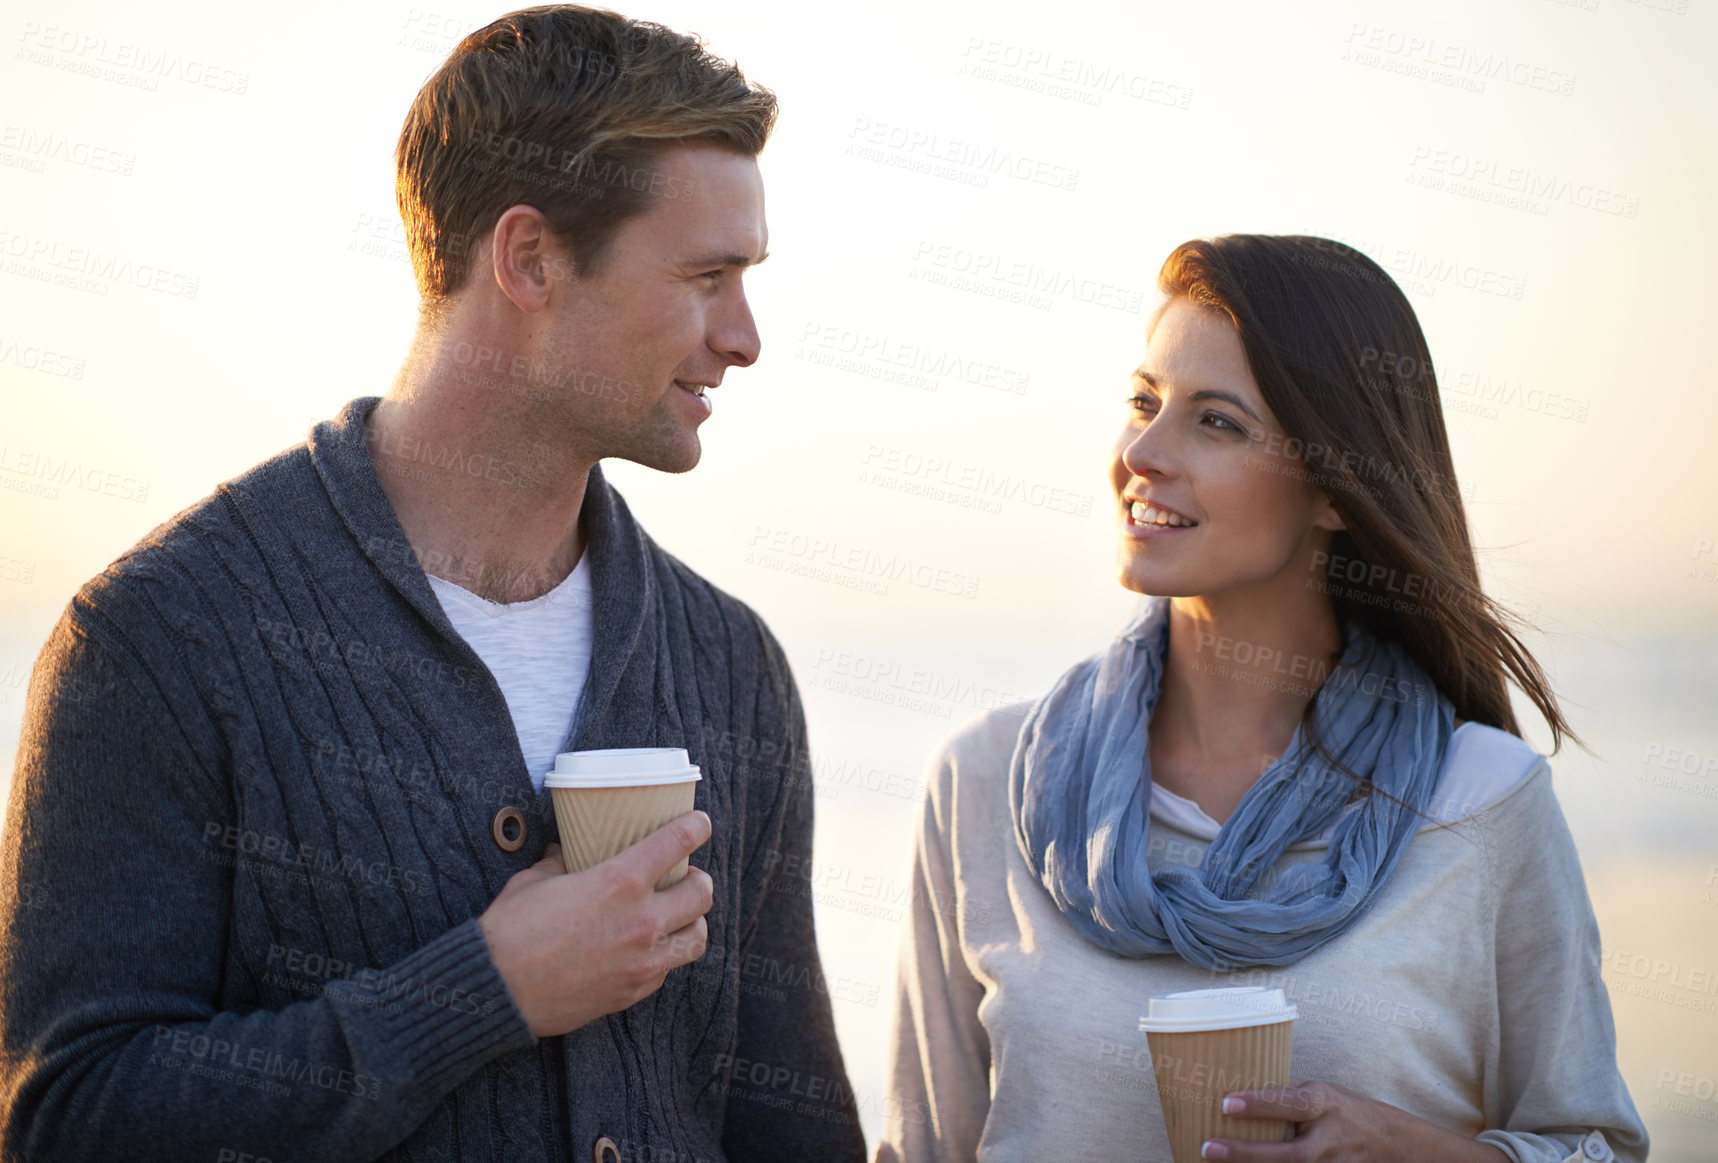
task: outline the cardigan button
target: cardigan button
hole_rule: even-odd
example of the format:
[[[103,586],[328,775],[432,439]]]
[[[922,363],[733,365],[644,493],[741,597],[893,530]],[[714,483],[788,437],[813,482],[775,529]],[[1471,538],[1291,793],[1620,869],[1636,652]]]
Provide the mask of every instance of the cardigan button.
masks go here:
[[[605,1136],[597,1140],[593,1152],[593,1163],[621,1163],[620,1151],[614,1141]]]
[[[518,851],[525,844],[527,828],[524,815],[516,806],[508,805],[498,811],[492,821],[492,835],[497,845],[502,851],[510,853]]]
[[[1593,1131],[1584,1138],[1581,1145],[1583,1153],[1588,1159],[1593,1160],[1597,1163],[1610,1160],[1614,1158],[1604,1137],[1598,1131]]]

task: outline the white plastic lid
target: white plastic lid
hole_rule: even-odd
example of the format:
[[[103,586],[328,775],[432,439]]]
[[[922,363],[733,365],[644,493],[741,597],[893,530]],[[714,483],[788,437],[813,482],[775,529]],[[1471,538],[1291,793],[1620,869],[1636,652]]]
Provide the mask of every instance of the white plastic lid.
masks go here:
[[[555,765],[545,776],[544,786],[548,788],[613,788],[695,782],[701,778],[699,767],[690,764],[687,751],[679,748],[629,748],[560,753],[556,758]]]
[[[1282,988],[1252,986],[1188,991],[1151,998],[1148,1003],[1148,1014],[1139,1018],[1139,1030],[1149,1032],[1194,1032],[1248,1027],[1295,1020],[1298,1016],[1296,1007],[1288,1003]]]

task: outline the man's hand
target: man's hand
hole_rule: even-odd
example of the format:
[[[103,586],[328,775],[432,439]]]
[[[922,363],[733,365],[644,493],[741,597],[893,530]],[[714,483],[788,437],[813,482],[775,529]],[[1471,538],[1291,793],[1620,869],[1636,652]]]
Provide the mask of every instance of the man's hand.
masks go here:
[[[567,1033],[603,1015],[625,1009],[659,988],[670,970],[702,956],[708,935],[704,915],[712,904],[713,881],[705,871],[691,867],[682,882],[658,893],[653,887],[663,875],[708,840],[712,830],[708,815],[696,810],[679,817],[612,858],[582,872],[567,875],[558,845],[550,845],[542,861],[514,875],[478,920],[496,967],[534,1034],[541,1038]]]

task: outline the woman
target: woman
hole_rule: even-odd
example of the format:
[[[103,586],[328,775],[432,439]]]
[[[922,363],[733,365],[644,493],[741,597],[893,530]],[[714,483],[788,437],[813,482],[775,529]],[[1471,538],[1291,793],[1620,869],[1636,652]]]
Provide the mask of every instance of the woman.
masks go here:
[[[1545,760],[1520,739],[1505,684],[1517,684],[1560,742],[1570,732],[1540,669],[1481,590],[1425,343],[1409,303],[1381,267],[1341,244],[1309,237],[1232,236],[1178,247],[1159,275],[1166,302],[1153,319],[1112,465],[1122,585],[1148,598],[1112,646],[1066,673],[1038,703],[993,711],[956,733],[935,758],[915,865],[915,905],[904,941],[881,1160],[1169,1160],[1142,1016],[1150,995],[1236,985],[1279,985],[1297,1007],[1290,1088],[1225,1100],[1236,1117],[1292,1120],[1294,1142],[1207,1141],[1203,1157],[1245,1163],[1297,1160],[1534,1161],[1644,1159],[1647,1137],[1619,1074],[1596,925]]]

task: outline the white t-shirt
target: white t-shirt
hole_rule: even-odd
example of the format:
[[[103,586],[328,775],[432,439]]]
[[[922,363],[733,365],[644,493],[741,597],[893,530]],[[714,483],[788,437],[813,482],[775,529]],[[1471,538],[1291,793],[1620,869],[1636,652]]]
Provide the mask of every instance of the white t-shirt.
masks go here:
[[[429,584],[457,632],[470,644],[494,676],[506,700],[533,785],[540,790],[570,728],[584,685],[592,652],[592,595],[588,554],[582,554],[572,573],[551,591],[527,602],[494,603],[443,579],[428,574]]]
[[[1453,731],[1427,812],[1432,818],[1446,822],[1464,818],[1499,800],[1531,772],[1510,761],[1518,741],[1504,732],[1475,730],[1480,724],[1465,722]],[[1148,807],[1151,817],[1207,842],[1216,839],[1221,825],[1194,801],[1153,783]],[[1314,840],[1327,845],[1340,821],[1361,806],[1360,802],[1349,803]]]

